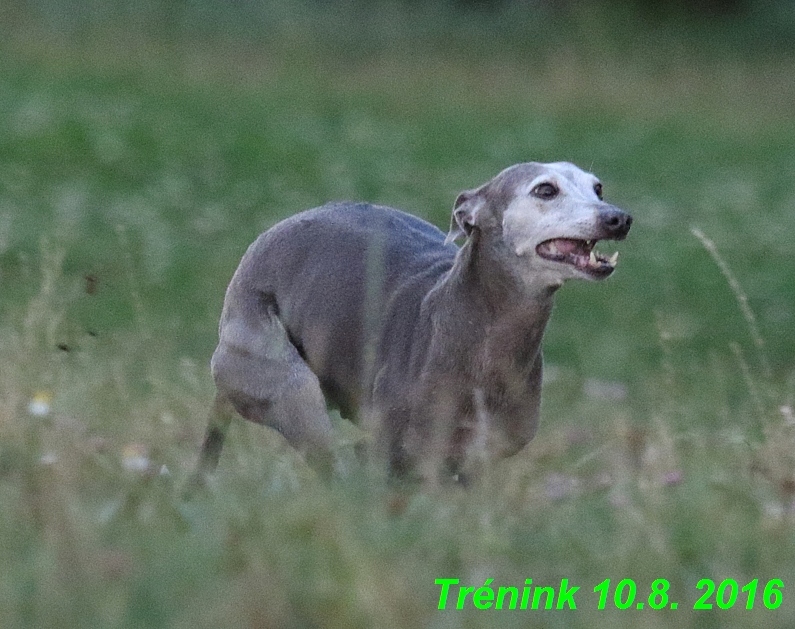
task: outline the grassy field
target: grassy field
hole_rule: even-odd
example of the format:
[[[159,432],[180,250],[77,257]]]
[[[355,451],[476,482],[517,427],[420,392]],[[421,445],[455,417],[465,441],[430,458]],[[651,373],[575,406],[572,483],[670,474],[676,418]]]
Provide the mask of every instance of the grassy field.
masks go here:
[[[241,36],[226,22],[208,34],[194,24],[124,22],[125,15],[71,22],[56,11],[29,18],[13,12],[0,47],[0,558],[0,628],[394,627],[789,628],[795,620],[795,243],[795,56],[786,29],[768,33],[758,15],[681,24],[582,9],[568,16],[561,34],[526,15],[454,12],[432,3],[414,11],[387,4],[379,14],[348,3],[340,16],[328,8],[300,16],[251,14],[252,27]],[[522,454],[495,466],[471,491],[395,491],[357,469],[329,486],[318,481],[279,437],[253,425],[234,424],[218,473],[206,495],[185,502],[181,490],[194,461],[213,390],[208,365],[226,285],[248,243],[277,220],[331,199],[363,199],[398,206],[446,227],[454,196],[517,161],[566,159],[601,176],[607,198],[636,217],[615,275],[605,283],[572,283],[561,290],[545,341],[546,379],[540,433]],[[441,578],[456,578],[466,587],[542,585],[578,587],[575,610],[507,610],[455,609],[456,587],[444,611],[438,610]],[[759,583],[751,611],[742,592],[728,610],[729,585],[707,610],[694,610],[701,579]],[[649,609],[653,580],[667,579],[676,609]],[[622,579],[634,579],[638,595],[628,609],[617,609],[612,592]],[[773,578],[785,583],[778,608],[762,592]],[[612,583],[605,610],[593,588],[607,578]],[[354,429],[340,421],[341,440],[355,438]]]

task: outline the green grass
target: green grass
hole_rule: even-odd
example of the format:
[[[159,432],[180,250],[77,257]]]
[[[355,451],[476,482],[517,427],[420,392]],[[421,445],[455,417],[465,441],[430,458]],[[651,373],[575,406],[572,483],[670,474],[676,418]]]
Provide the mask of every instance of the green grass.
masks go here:
[[[795,612],[795,471],[793,326],[795,201],[795,60],[777,36],[749,48],[754,33],[727,22],[683,29],[624,21],[618,35],[597,41],[586,27],[609,22],[583,8],[561,36],[536,27],[540,42],[522,42],[520,22],[499,46],[496,18],[465,14],[410,38],[411,26],[424,20],[395,8],[398,27],[385,44],[376,38],[378,19],[362,19],[362,53],[333,20],[326,37],[318,16],[258,40],[184,34],[176,38],[93,26],[89,33],[15,32],[0,47],[0,498],[0,627],[738,627],[791,627]],[[237,421],[208,494],[188,503],[180,493],[193,464],[213,389],[208,367],[224,290],[245,248],[257,234],[283,217],[334,198],[364,199],[402,207],[445,227],[454,197],[514,162],[572,160],[603,178],[607,198],[636,216],[616,274],[606,283],[572,283],[561,290],[544,345],[548,372],[540,433],[523,453],[497,465],[469,492],[394,491],[357,469],[329,486],[318,482],[276,434]],[[460,578],[462,585],[559,584],[563,577],[579,587],[576,611],[437,610],[440,577]],[[781,607],[766,611],[759,591],[753,610],[744,610],[744,594],[732,610],[693,611],[702,578],[785,582]],[[678,610],[597,610],[593,587],[604,580],[636,579],[639,600],[647,600],[652,580],[666,578]],[[748,299],[753,327],[725,273],[691,228],[707,235]],[[31,414],[29,402],[50,395],[47,415]],[[146,454],[148,471],[129,469],[136,453]]]

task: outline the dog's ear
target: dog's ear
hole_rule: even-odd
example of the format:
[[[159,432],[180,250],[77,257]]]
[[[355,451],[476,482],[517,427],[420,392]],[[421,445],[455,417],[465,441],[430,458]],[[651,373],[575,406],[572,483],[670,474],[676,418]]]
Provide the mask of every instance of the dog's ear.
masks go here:
[[[457,198],[454,205],[449,232],[445,240],[445,244],[449,244],[461,237],[469,237],[478,221],[478,213],[484,201],[479,189],[463,191]]]

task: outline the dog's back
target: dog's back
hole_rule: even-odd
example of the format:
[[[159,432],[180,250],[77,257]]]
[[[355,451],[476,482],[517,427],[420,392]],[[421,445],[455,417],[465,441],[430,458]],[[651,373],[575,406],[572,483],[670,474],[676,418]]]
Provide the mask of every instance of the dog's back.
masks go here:
[[[391,208],[367,204],[335,203],[301,213],[287,219],[263,234],[248,249],[229,287],[221,323],[222,331],[232,317],[261,319],[263,309],[269,309],[281,321],[292,343],[317,377],[328,400],[339,407],[344,416],[351,416],[362,402],[361,394],[370,388],[373,375],[370,371],[385,325],[401,327],[412,325],[410,313],[418,311],[421,300],[452,264],[458,247],[444,244],[445,236],[438,228],[419,218]]]

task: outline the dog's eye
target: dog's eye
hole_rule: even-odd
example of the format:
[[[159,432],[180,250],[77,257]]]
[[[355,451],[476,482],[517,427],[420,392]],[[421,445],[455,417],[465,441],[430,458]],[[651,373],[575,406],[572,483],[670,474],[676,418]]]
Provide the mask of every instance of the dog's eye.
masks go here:
[[[603,200],[603,193],[602,184],[597,182],[594,186],[594,191],[599,200]]]
[[[535,196],[542,199],[547,200],[551,199],[557,196],[559,192],[558,188],[554,184],[548,183],[541,183],[533,188],[532,193]]]

